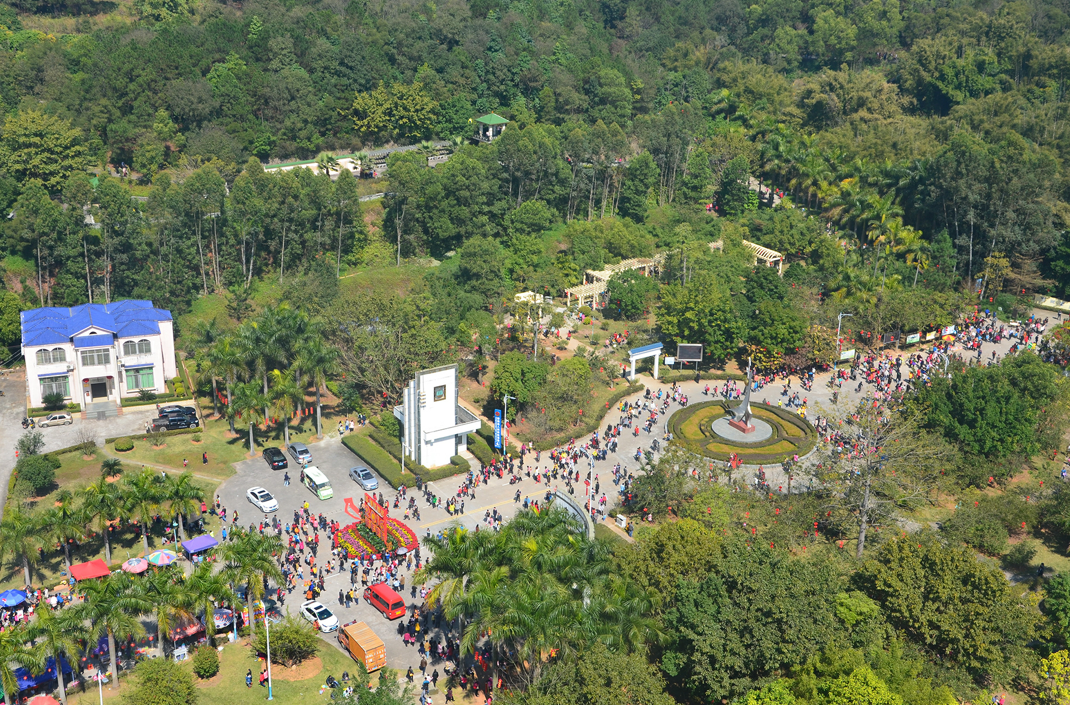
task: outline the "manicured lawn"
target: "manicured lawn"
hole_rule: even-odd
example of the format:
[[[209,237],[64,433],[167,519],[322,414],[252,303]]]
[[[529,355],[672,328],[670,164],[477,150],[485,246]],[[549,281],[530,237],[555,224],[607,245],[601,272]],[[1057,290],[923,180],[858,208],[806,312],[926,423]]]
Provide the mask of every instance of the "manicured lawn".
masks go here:
[[[267,688],[257,686],[257,678],[263,663],[252,649],[240,642],[236,644],[227,644],[220,653],[220,673],[210,681],[200,681],[195,675],[201,705],[232,705],[267,699]],[[353,660],[330,644],[323,642],[319,655],[323,668],[303,680],[288,681],[273,677],[273,702],[283,705],[300,705],[311,702],[330,702],[330,693],[326,690],[321,695],[320,689],[329,674],[340,680],[343,671],[355,672],[355,664]],[[124,675],[118,688],[103,691],[105,701],[119,701],[133,682],[132,675]],[[81,694],[68,696],[69,705],[91,705],[99,701],[96,689]],[[251,669],[254,676],[253,688],[248,688],[245,683],[245,673]],[[281,676],[284,668],[273,664],[273,676]],[[192,670],[191,660],[187,660],[183,665]]]
[[[230,464],[245,459],[247,435],[241,434],[233,438],[227,438],[228,426],[226,421],[209,421],[202,427],[200,444],[194,442],[194,434],[178,435],[166,437],[164,447],[154,450],[147,436],[134,437],[134,450],[123,452],[116,452],[113,442],[107,445],[107,452],[131,465],[148,464],[168,466],[179,470],[183,469],[183,459],[188,460],[188,468],[196,474],[223,480],[235,474]],[[208,453],[208,464],[202,464],[202,453]]]

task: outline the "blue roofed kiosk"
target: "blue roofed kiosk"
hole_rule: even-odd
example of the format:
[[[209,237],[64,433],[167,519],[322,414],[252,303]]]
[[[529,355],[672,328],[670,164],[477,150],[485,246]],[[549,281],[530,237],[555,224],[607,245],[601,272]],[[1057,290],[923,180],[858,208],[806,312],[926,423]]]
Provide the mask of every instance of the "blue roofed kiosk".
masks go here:
[[[489,143],[501,135],[509,121],[495,113],[491,113],[486,115],[476,118],[477,132],[474,137],[477,141]]]
[[[166,393],[166,381],[177,376],[172,317],[169,311],[155,308],[149,300],[126,300],[107,304],[86,304],[68,308],[54,307],[34,309],[21,313],[22,351],[26,362],[28,391],[32,408],[43,406],[43,396],[59,392],[68,401],[82,405],[84,411],[90,403],[119,405],[122,398],[137,396],[142,388],[161,394]]]

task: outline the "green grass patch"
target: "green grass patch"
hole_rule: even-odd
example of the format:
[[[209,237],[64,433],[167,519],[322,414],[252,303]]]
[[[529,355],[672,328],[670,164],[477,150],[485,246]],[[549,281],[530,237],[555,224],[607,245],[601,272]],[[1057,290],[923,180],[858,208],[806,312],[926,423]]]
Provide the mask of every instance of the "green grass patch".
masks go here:
[[[615,549],[629,544],[618,534],[603,523],[596,523],[594,529],[595,538],[608,541]]]
[[[131,464],[141,463],[167,466],[179,470],[183,469],[183,459],[188,460],[188,468],[195,473],[222,480],[234,475],[232,463],[246,459],[247,429],[233,438],[228,437],[228,424],[224,421],[208,421],[201,428],[167,432],[164,437],[165,447],[152,449],[151,441],[145,433],[129,437],[134,441],[134,450],[122,453],[114,453],[114,438],[108,445],[108,450]],[[193,438],[199,431],[203,442],[194,444]],[[202,464],[202,453],[208,453],[208,464]],[[262,443],[258,443],[258,448],[262,447]]]

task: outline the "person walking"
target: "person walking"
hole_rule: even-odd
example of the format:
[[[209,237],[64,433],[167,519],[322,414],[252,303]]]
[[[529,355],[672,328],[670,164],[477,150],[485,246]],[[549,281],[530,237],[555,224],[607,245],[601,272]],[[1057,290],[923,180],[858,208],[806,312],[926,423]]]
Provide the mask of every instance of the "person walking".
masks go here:
[[[253,678],[252,674],[251,669],[248,669],[245,677],[247,688],[252,688],[252,682]]]

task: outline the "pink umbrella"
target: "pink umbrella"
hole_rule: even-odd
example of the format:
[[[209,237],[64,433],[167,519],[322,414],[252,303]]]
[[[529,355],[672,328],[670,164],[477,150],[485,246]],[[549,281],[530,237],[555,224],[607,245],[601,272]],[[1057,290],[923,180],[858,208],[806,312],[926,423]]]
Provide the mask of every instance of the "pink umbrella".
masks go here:
[[[48,695],[41,694],[34,697],[29,701],[29,705],[60,705],[59,702],[52,697]]]
[[[129,573],[138,574],[143,572],[149,568],[149,564],[146,559],[138,557],[127,560],[121,566],[121,570]]]

